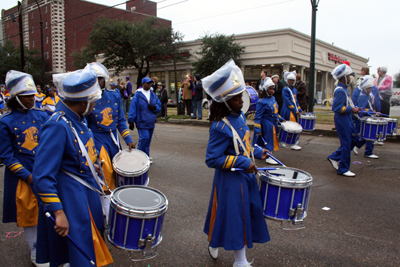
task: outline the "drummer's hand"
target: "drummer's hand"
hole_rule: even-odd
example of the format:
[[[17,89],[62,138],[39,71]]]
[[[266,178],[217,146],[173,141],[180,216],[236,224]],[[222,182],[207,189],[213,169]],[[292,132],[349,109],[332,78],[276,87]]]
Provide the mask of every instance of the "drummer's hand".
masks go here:
[[[94,164],[95,170],[99,176],[103,178],[101,173],[100,166],[96,164]]]
[[[262,132],[259,132],[258,135],[261,136],[262,136]]]
[[[380,112],[376,112],[375,116],[376,115],[378,117],[382,116],[381,115],[381,113]]]
[[[134,130],[135,126],[134,122],[129,122],[129,128],[130,130]]]
[[[32,174],[30,174],[26,181],[28,183],[32,185],[33,185],[33,183]]]
[[[266,149],[263,149],[262,154],[261,160],[262,159],[263,160],[269,158],[269,155],[266,153],[270,153],[271,155],[271,152]]]
[[[254,163],[252,161],[249,167],[246,171],[246,173],[256,173],[257,171],[257,169]]]
[[[129,148],[130,152],[132,148],[133,150],[135,148],[135,144],[132,142],[127,144]]]
[[[297,110],[296,113],[297,115],[300,114],[300,111]]]
[[[54,212],[55,218],[55,223],[56,225],[54,227],[55,231],[61,236],[64,237],[68,235],[69,229],[69,224],[67,219],[63,210],[62,209]]]
[[[362,109],[361,107],[355,108],[353,106],[352,111],[354,113],[358,113],[363,110]]]

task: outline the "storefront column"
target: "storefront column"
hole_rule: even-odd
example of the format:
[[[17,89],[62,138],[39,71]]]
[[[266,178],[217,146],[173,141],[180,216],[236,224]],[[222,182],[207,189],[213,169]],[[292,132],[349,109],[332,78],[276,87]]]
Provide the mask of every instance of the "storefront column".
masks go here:
[[[286,70],[286,71],[290,71],[290,63],[288,62],[283,62],[283,68],[282,72]]]
[[[332,88],[329,88],[328,83],[328,77],[329,73],[327,72],[325,72],[323,77],[323,81],[324,87],[322,88],[325,88],[324,93],[325,94],[324,98],[328,98],[329,95],[329,98],[332,97],[331,91],[332,93]]]
[[[169,71],[165,71],[165,84],[167,89],[168,95],[169,96],[171,96],[171,92],[170,81]]]
[[[300,66],[300,72],[301,78],[304,82],[305,79],[304,78],[304,73],[305,67],[304,66]]]

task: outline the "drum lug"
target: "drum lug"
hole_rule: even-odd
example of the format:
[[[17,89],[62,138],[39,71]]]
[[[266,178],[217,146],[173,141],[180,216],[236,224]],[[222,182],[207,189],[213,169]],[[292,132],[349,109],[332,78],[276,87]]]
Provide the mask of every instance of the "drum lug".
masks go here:
[[[146,257],[152,256],[154,253],[158,253],[154,250],[153,250],[152,246],[155,242],[155,237],[151,237],[153,236],[151,234],[147,234],[149,235],[145,238],[147,239],[139,239],[138,246],[141,247],[145,247],[143,251],[143,256]]]
[[[304,211],[304,208],[301,207],[303,206],[299,203],[295,209],[290,209],[289,211],[289,215],[290,217],[294,216],[293,225],[303,224],[303,219],[302,219]]]

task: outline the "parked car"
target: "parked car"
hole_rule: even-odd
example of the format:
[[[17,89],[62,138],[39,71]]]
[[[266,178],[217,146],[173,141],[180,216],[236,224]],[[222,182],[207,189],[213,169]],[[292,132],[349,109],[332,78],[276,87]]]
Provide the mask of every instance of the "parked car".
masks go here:
[[[391,101],[391,106],[400,105],[400,97],[396,96],[392,96]]]
[[[333,98],[328,98],[330,99],[324,99],[322,104],[324,105],[322,106],[326,106],[327,102],[331,107],[333,103]]]
[[[207,98],[203,98],[202,103],[202,108],[204,109],[208,109],[208,102]]]
[[[176,100],[173,99],[169,97],[168,100],[167,106],[170,107],[176,107],[177,105]]]

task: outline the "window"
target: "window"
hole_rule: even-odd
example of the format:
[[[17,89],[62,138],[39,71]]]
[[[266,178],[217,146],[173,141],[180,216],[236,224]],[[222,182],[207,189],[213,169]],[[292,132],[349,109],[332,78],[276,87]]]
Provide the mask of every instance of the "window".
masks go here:
[[[31,19],[33,19],[33,10],[31,13]]]
[[[34,27],[32,25],[32,33],[34,33]]]
[[[47,13],[47,4],[45,7],[45,13]]]
[[[49,39],[47,35],[46,38],[46,44],[48,44]]]
[[[186,70],[177,70],[177,80],[178,78],[177,84],[178,90],[181,85],[181,81],[185,79],[187,77],[187,73]],[[175,82],[175,76],[174,71],[170,71],[169,73],[170,79],[170,84],[171,94],[174,94],[175,92],[175,86],[174,88]]]
[[[46,19],[45,24],[45,29],[49,28],[48,27],[48,24]]]
[[[32,47],[34,47],[35,46],[34,39],[32,42]]]
[[[46,55],[46,59],[49,59],[49,52],[47,50]]]
[[[6,26],[7,24],[7,29],[9,26],[9,21],[7,21]]]

